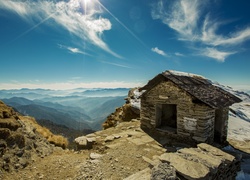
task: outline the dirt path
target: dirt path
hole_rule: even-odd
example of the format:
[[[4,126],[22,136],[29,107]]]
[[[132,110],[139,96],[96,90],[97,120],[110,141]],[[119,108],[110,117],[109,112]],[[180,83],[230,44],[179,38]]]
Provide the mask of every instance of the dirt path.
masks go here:
[[[80,153],[74,152],[67,150],[58,149],[52,154],[46,157],[42,158],[38,157],[34,157],[34,162],[23,170],[19,170],[18,172],[4,173],[3,179],[10,180],[14,180],[41,179],[56,180],[69,179],[67,180],[74,179],[79,169],[79,164],[86,161],[86,157],[87,158],[89,153],[87,151],[85,152]]]

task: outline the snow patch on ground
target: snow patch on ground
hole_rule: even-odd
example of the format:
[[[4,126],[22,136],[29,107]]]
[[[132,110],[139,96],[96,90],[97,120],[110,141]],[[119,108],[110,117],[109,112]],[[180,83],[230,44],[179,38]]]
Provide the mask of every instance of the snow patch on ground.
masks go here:
[[[228,86],[224,86],[218,83],[214,83],[213,85],[217,86],[233,94],[238,97],[242,100],[242,102],[233,104],[230,108],[228,126],[228,139],[237,140],[237,141],[246,142],[250,142],[250,95],[244,92],[235,90]],[[250,179],[250,155],[248,154],[246,158],[246,154],[241,162],[241,170],[237,174],[236,180],[245,180]],[[243,153],[241,152],[237,151],[239,152],[237,153]],[[233,150],[236,151],[238,150]]]
[[[228,138],[240,141],[245,141],[250,140],[250,122],[244,120],[240,118],[238,117],[240,116],[236,116],[230,112],[229,116],[228,129]]]
[[[141,106],[140,96],[145,92],[145,90],[141,91],[140,92],[138,88],[136,88],[133,92],[133,99],[130,100],[131,106],[139,110],[140,110]]]
[[[213,84],[233,94],[238,97],[242,100],[242,102],[233,104],[230,108],[229,118],[228,129],[228,138],[241,141],[245,141],[250,140],[250,95],[244,92],[239,91],[235,90],[228,86],[224,86],[220,84],[216,83]]]

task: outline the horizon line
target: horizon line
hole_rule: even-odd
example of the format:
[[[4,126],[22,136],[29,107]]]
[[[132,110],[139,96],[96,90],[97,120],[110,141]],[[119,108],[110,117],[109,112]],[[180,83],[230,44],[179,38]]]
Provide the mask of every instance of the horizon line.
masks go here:
[[[139,87],[143,86],[144,83],[140,82],[126,82],[120,81],[122,82],[116,81],[112,82],[100,82],[80,83],[73,82],[59,83],[13,83],[0,83],[0,90],[12,90],[31,89],[38,89],[57,90],[70,90],[82,88],[85,89],[99,89],[104,88],[108,89],[123,88],[130,88]]]

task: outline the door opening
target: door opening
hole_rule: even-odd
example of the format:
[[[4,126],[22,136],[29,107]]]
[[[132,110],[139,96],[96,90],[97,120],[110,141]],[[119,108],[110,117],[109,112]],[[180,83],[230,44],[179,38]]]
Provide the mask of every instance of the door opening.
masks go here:
[[[166,130],[175,129],[176,132],[177,124],[177,105],[175,104],[158,104],[156,108],[156,127],[160,129]]]

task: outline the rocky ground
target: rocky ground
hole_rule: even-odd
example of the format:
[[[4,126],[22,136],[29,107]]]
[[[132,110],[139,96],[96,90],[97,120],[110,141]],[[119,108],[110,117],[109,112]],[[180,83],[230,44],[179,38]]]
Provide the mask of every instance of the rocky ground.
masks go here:
[[[56,180],[57,179],[80,180],[84,179],[88,180],[97,179],[111,179],[115,180],[124,179],[128,180],[139,179],[150,179],[152,171],[151,168],[159,162],[159,157],[166,152],[175,152],[180,148],[185,148],[185,144],[178,144],[178,146],[167,147],[163,148],[162,145],[149,136],[140,129],[140,123],[137,119],[132,121],[120,123],[115,127],[109,128],[105,130],[96,132],[87,136],[95,140],[92,149],[74,150],[64,150],[58,147],[53,147],[53,153],[45,157],[33,156],[32,163],[23,169],[14,170],[10,172],[2,171],[1,178],[9,180],[44,179]],[[175,174],[175,178],[183,179]],[[181,168],[189,167],[182,164]],[[189,168],[183,170],[189,172]],[[201,170],[200,165],[197,169]],[[197,173],[192,171],[193,174]]]
[[[164,148],[150,137],[145,134],[139,127],[139,121],[133,122],[126,122],[114,128],[110,128],[106,130],[97,132],[94,134],[96,138],[95,144],[91,150],[81,150],[77,151],[71,150],[64,150],[60,148],[54,148],[53,154],[45,157],[34,157],[32,164],[23,169],[15,170],[11,172],[2,172],[1,178],[6,179],[82,179],[123,179],[131,175],[148,167],[149,163],[144,159],[153,159],[166,151]]]

